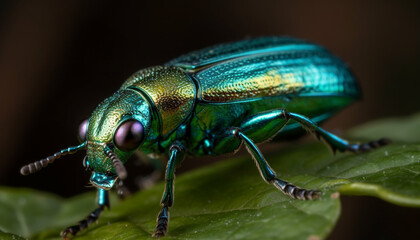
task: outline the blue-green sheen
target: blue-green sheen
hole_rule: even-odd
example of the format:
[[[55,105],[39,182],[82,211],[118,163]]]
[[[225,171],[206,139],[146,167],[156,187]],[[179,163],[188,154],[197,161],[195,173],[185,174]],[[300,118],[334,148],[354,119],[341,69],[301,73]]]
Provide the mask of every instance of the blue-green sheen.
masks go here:
[[[170,146],[176,141],[181,142],[185,147],[186,153],[192,155],[217,155],[236,151],[242,141],[228,133],[230,128],[241,128],[253,142],[259,143],[274,139],[300,127],[299,125],[284,118],[276,118],[274,114],[282,114],[281,110],[302,115],[318,123],[328,118],[360,97],[360,89],[353,75],[343,62],[321,46],[301,40],[287,37],[265,37],[218,45],[192,52],[175,59],[162,66],[151,67],[134,73],[115,94],[100,104],[90,117],[87,134],[87,150],[88,162],[97,175],[93,175],[91,181],[99,186],[110,188],[94,179],[105,179],[103,182],[111,183],[112,178],[104,178],[108,172],[116,174],[110,159],[106,158],[105,149],[107,145],[125,163],[133,151],[125,152],[114,146],[113,137],[121,123],[129,119],[135,119],[144,126],[144,140],[138,149],[146,153],[169,153]]]
[[[166,154],[170,156],[165,173],[165,186],[154,236],[159,238],[167,234],[169,218],[169,209],[174,201],[174,183],[176,166],[184,160],[185,155],[217,155],[237,151],[242,143],[253,158],[263,180],[272,185],[291,197],[303,200],[311,200],[320,196],[318,191],[301,188],[278,178],[276,173],[265,159],[256,144],[277,139],[298,129],[305,128],[319,138],[324,140],[332,150],[357,152],[364,151],[379,147],[388,143],[386,139],[370,142],[366,144],[351,144],[319,127],[318,124],[361,97],[359,86],[345,63],[320,46],[305,41],[287,37],[265,37],[218,45],[192,52],[175,59],[162,66],[149,67],[136,72],[125,81],[119,90],[99,104],[83,127],[87,131],[79,133],[82,145],[65,149],[47,158],[25,166],[20,171],[25,175],[38,171],[63,155],[73,153],[80,149],[85,148],[87,152],[84,162],[86,169],[92,171],[91,183],[99,188],[97,203],[99,207],[76,225],[66,228],[62,233],[62,237],[79,232],[98,219],[105,207],[109,207],[109,197],[108,192],[117,182],[119,187],[128,174],[124,165],[135,151],[139,150],[147,154]]]
[[[234,151],[237,145],[219,148],[215,151],[214,146],[209,146],[221,132],[230,127],[238,127],[243,120],[250,116],[275,109],[285,109],[290,112],[296,112],[306,116],[317,122],[321,122],[360,97],[360,87],[345,63],[333,55],[323,47],[305,41],[287,37],[265,37],[224,44],[207,48],[184,55],[167,63],[167,65],[177,66],[185,70],[191,78],[195,80],[198,88],[198,94],[195,108],[192,113],[191,119],[187,120],[186,126],[190,128],[190,135],[186,137],[190,153],[196,155],[210,154],[214,155]],[[265,126],[258,126],[264,128],[260,135],[265,137],[255,136],[254,142],[261,142],[273,137]],[[291,122],[279,134],[285,134],[300,126]]]

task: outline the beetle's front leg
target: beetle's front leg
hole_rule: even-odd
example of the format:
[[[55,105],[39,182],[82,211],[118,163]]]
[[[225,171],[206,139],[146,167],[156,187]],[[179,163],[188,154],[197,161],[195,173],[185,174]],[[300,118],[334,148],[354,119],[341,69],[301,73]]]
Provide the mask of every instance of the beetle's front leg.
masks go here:
[[[174,198],[173,194],[174,188],[175,168],[176,164],[180,162],[184,159],[185,155],[185,149],[181,143],[175,143],[169,148],[170,154],[170,158],[167,165],[165,176],[165,188],[161,202],[162,208],[158,215],[156,229],[155,234],[154,232],[153,237],[160,237],[165,236],[168,229],[169,219],[169,209],[173,204]]]
[[[98,191],[98,195],[97,200],[99,207],[89,214],[86,218],[82,220],[76,225],[68,227],[61,232],[61,235],[63,239],[67,239],[67,236],[70,232],[70,234],[75,235],[80,231],[86,228],[92,223],[96,221],[105,207],[110,208],[109,197],[108,191],[107,191],[103,189],[99,189]]]

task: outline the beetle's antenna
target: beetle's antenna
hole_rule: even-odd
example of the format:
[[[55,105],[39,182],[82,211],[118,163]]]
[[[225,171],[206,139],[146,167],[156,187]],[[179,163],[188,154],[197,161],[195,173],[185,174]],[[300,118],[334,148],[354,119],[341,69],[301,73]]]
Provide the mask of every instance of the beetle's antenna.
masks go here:
[[[124,179],[127,177],[127,172],[122,162],[114,152],[108,147],[106,147],[105,150],[106,155],[111,159],[113,167],[114,167],[116,172],[117,172],[118,177],[123,180]]]
[[[25,176],[36,172],[39,171],[47,166],[47,165],[52,163],[57,159],[68,154],[72,154],[84,148],[85,148],[86,142],[74,147],[70,147],[66,149],[64,149],[46,158],[29,164],[24,166],[20,169],[20,173]]]

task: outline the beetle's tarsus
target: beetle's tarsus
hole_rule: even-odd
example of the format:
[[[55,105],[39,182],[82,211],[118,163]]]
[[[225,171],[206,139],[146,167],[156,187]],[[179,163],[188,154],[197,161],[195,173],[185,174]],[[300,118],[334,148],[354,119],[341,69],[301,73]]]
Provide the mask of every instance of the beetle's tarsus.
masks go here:
[[[365,152],[387,145],[391,143],[391,140],[387,138],[382,138],[380,139],[375,141],[371,141],[367,143],[359,144],[352,144],[347,147],[346,151],[358,153],[359,152]]]
[[[79,226],[80,225],[73,225],[75,226],[68,227],[61,232],[60,234],[63,239],[63,240],[66,239],[71,239],[66,236],[69,234],[70,234],[74,236],[78,232],[81,230]]]
[[[69,233],[74,236],[75,235],[79,232],[86,228],[92,223],[96,221],[99,217],[101,212],[104,210],[104,206],[102,205],[89,214],[86,218],[81,221],[76,225],[68,227],[61,232],[60,234],[63,239],[67,239],[67,236]]]
[[[159,238],[165,236],[167,232],[168,228],[169,221],[169,217],[168,206],[164,206],[161,210],[158,216],[156,228],[156,229],[155,233],[151,236],[154,237]]]
[[[268,163],[264,158],[255,144],[245,135],[243,133],[240,129],[236,129],[232,134],[237,138],[241,139],[245,145],[247,150],[253,158],[256,164],[261,175],[266,182],[272,184],[277,188],[287,195],[295,199],[306,200],[311,200],[315,198],[319,198],[321,192],[313,190],[307,190],[296,186],[292,184],[277,178],[274,170],[272,170]]]
[[[290,196],[291,198],[303,200],[312,200],[316,198],[319,198],[321,193],[320,191],[310,190],[304,189],[284,181],[277,178],[275,178],[272,183],[275,187],[282,191],[285,194]]]

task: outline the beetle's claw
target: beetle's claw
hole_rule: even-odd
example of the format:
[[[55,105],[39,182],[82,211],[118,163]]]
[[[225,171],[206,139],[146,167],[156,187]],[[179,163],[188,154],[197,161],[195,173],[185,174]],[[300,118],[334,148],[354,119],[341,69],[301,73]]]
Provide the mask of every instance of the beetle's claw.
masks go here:
[[[60,235],[61,236],[63,240],[70,240],[70,238],[66,236],[69,234],[73,235],[73,236],[79,231],[78,226],[70,226],[72,227],[68,227],[61,232]]]
[[[160,237],[164,237],[166,234],[166,230],[162,230],[164,229],[160,230],[158,228],[152,236],[153,237],[155,237],[159,239]]]
[[[157,225],[155,233],[151,236],[153,237],[160,238],[160,237],[164,237],[166,234],[168,226],[167,221],[167,219],[160,219],[158,225]]]

